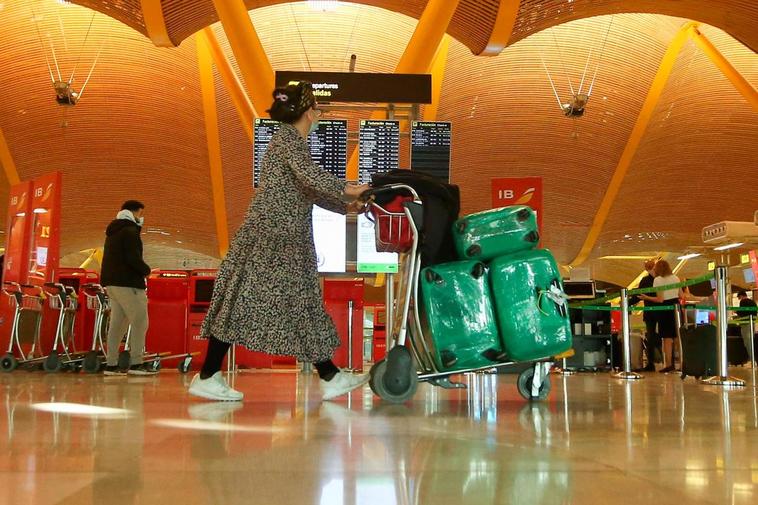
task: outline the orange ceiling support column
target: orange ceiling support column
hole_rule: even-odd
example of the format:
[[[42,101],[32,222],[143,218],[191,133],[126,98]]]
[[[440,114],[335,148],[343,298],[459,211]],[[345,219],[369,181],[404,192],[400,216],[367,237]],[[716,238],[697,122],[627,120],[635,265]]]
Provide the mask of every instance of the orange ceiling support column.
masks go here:
[[[755,111],[758,111],[758,92],[718,50],[705,35],[700,32],[697,26],[690,27],[690,35],[693,40],[698,46],[709,58],[732,84],[739,93],[745,98]]]
[[[435,121],[437,118],[445,72],[448,58],[450,42],[450,36],[445,35],[439,47],[431,66],[432,84],[432,103],[424,107],[423,116],[423,121]]]
[[[262,116],[272,103],[272,95],[275,85],[275,79],[274,72],[251,20],[246,6],[243,0],[212,0],[215,8],[227,36],[243,77],[248,94],[256,111]]]
[[[409,41],[407,46],[396,67],[395,73],[424,73],[428,72],[454,14],[461,0],[428,0],[425,8]],[[349,160],[347,168],[347,180],[358,180],[359,149],[354,148]],[[386,116],[381,110],[371,114],[371,119],[380,119]]]
[[[229,247],[229,236],[224,187],[222,163],[214,80],[211,51],[204,38],[198,37],[196,41],[205,126],[208,149],[210,172],[217,236],[218,251],[221,257],[225,256]]]
[[[196,34],[196,38],[203,39],[203,41],[209,49],[214,62],[234,105],[246,134],[249,140],[253,142],[253,121],[257,114],[249,98],[246,94],[241,83],[227,58],[219,44],[214,32],[211,28],[206,28]]]
[[[176,45],[173,41],[168,33],[162,6],[162,0],[140,0],[141,9],[146,30],[151,41],[158,47],[175,47]]]
[[[20,180],[16,166],[11,155],[10,150],[2,130],[0,127],[0,162],[10,185],[18,184]]]
[[[587,236],[579,253],[570,264],[572,268],[585,262],[595,245],[609,214],[611,208],[619,192],[625,177],[648,126],[677,58],[689,35],[690,28],[697,24],[689,21],[675,36],[669,45],[663,57],[641,109],[635,124],[595,216]]]
[[[500,0],[497,16],[486,46],[479,54],[481,56],[497,56],[507,47],[519,12],[521,0]]]

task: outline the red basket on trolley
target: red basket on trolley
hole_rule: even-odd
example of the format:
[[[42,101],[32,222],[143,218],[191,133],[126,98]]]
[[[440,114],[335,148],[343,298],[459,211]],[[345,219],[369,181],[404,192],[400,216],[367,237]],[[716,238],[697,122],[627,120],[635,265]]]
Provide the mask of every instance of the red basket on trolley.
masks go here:
[[[403,253],[409,251],[413,245],[413,232],[405,212],[404,203],[413,201],[412,197],[399,195],[383,206],[372,204],[369,211],[375,223],[376,247],[377,252],[384,252]]]

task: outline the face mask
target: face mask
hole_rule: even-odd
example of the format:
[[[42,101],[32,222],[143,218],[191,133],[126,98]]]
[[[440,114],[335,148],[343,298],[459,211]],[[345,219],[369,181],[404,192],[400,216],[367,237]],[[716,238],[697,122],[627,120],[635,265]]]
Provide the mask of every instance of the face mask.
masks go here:
[[[144,217],[139,217],[141,218],[137,219],[137,223],[141,228],[144,224]]]
[[[311,123],[311,125],[309,129],[309,134],[311,134],[317,131],[319,125],[319,121],[317,118],[315,121]]]

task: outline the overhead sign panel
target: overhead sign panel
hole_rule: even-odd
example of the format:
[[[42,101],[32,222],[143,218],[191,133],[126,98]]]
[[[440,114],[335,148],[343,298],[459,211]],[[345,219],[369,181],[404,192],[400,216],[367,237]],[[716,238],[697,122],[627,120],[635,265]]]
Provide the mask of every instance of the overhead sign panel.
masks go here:
[[[410,104],[431,104],[432,97],[431,74],[396,74],[374,73],[336,72],[280,71],[276,71],[276,87],[283,87],[293,82],[305,80],[312,83],[317,100],[321,102],[356,102]]]

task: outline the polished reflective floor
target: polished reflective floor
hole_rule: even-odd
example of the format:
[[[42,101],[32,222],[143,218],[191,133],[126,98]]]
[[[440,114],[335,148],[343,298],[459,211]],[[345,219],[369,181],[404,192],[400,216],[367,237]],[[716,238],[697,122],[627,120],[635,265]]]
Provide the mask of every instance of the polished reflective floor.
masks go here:
[[[413,402],[401,406],[385,405],[366,389],[332,403],[320,403],[317,377],[292,373],[239,373],[232,380],[247,396],[244,404],[213,404],[191,400],[184,391],[189,377],[168,371],[156,378],[112,378],[69,374],[15,373],[0,376],[0,504],[166,504],[171,505],[222,504],[431,504],[642,504],[647,505],[758,504],[758,402],[755,378],[749,369],[734,369],[732,373],[747,380],[748,387],[728,391],[653,373],[637,383],[623,383],[604,374],[552,378],[553,391],[547,403],[529,405],[518,396],[512,375],[463,376],[469,389],[448,391],[422,384]]]

